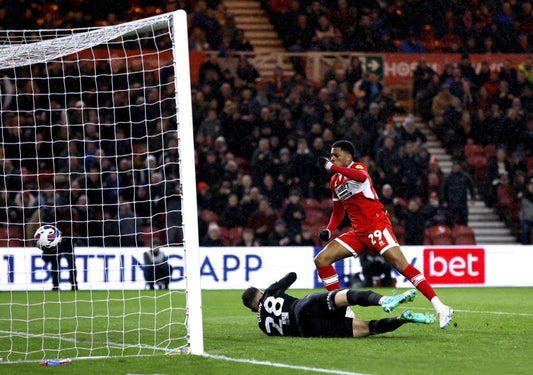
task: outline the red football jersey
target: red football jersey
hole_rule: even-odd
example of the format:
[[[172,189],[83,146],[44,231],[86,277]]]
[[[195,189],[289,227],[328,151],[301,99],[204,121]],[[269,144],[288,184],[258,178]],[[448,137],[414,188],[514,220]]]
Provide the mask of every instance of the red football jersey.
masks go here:
[[[366,179],[361,182],[350,178],[340,173],[333,175],[330,182],[330,186],[333,197],[333,201],[340,201],[345,211],[349,217],[353,228],[359,233],[366,232],[374,227],[373,223],[381,219],[385,215],[384,208],[377,196],[367,169],[364,164],[354,162],[347,168],[355,169],[366,174]]]

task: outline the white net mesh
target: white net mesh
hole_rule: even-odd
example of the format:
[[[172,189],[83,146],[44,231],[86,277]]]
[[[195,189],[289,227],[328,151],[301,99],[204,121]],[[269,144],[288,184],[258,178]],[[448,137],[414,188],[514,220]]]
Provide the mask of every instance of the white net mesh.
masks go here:
[[[0,103],[2,127],[0,145],[2,173],[0,177],[0,289],[10,291],[0,295],[0,355],[5,360],[35,360],[47,358],[106,356],[147,354],[159,351],[180,351],[188,346],[188,338],[183,269],[183,243],[178,117],[174,66],[172,13],[117,26],[91,29],[6,32],[0,36]],[[55,225],[63,232],[58,254],[39,251],[33,244],[34,231],[43,224]],[[147,277],[144,251],[159,246],[174,265],[171,282],[153,267]],[[156,264],[164,265],[165,258],[150,253]],[[154,283],[144,280],[153,276]]]

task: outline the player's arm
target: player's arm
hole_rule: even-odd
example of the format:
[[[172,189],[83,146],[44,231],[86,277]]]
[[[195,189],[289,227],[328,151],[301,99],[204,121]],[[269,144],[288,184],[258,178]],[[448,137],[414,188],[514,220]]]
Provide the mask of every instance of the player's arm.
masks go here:
[[[327,170],[332,172],[339,173],[355,181],[362,182],[366,181],[369,177],[368,172],[364,168],[358,169],[343,167],[335,165],[328,159],[325,157],[319,157],[319,164]]]
[[[343,175],[349,178],[359,182],[363,182],[367,180],[369,176],[366,170],[362,169],[356,169],[344,167],[341,167],[336,165],[332,165],[331,167],[331,171],[342,174]]]
[[[294,272],[290,272],[287,274],[282,278],[268,287],[267,290],[278,290],[285,291],[295,282],[297,278],[297,274]]]
[[[319,233],[319,238],[324,242],[328,241],[331,237],[331,232],[339,226],[343,220],[345,216],[345,212],[341,202],[338,200],[333,200],[333,209],[328,224],[325,229],[321,230]]]

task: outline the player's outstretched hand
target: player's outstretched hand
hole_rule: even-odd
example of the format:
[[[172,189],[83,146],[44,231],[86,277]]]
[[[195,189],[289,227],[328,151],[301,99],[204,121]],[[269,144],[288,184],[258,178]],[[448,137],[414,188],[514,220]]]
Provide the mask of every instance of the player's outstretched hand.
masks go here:
[[[318,159],[318,164],[319,166],[324,168],[329,171],[333,165],[333,163],[327,158],[323,156],[320,156]]]
[[[319,232],[319,237],[321,241],[326,242],[331,238],[331,231],[328,229],[324,229]]]

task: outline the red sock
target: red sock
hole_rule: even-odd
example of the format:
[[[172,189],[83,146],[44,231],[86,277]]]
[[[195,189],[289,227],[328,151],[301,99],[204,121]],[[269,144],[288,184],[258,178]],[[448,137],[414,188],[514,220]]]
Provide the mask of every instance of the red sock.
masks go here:
[[[433,289],[429,283],[421,273],[416,268],[409,264],[402,273],[427,299],[431,301],[432,298],[436,296],[436,294]]]
[[[318,276],[322,281],[327,290],[330,291],[340,289],[340,285],[338,275],[333,265],[330,265],[322,267],[317,267]]]

